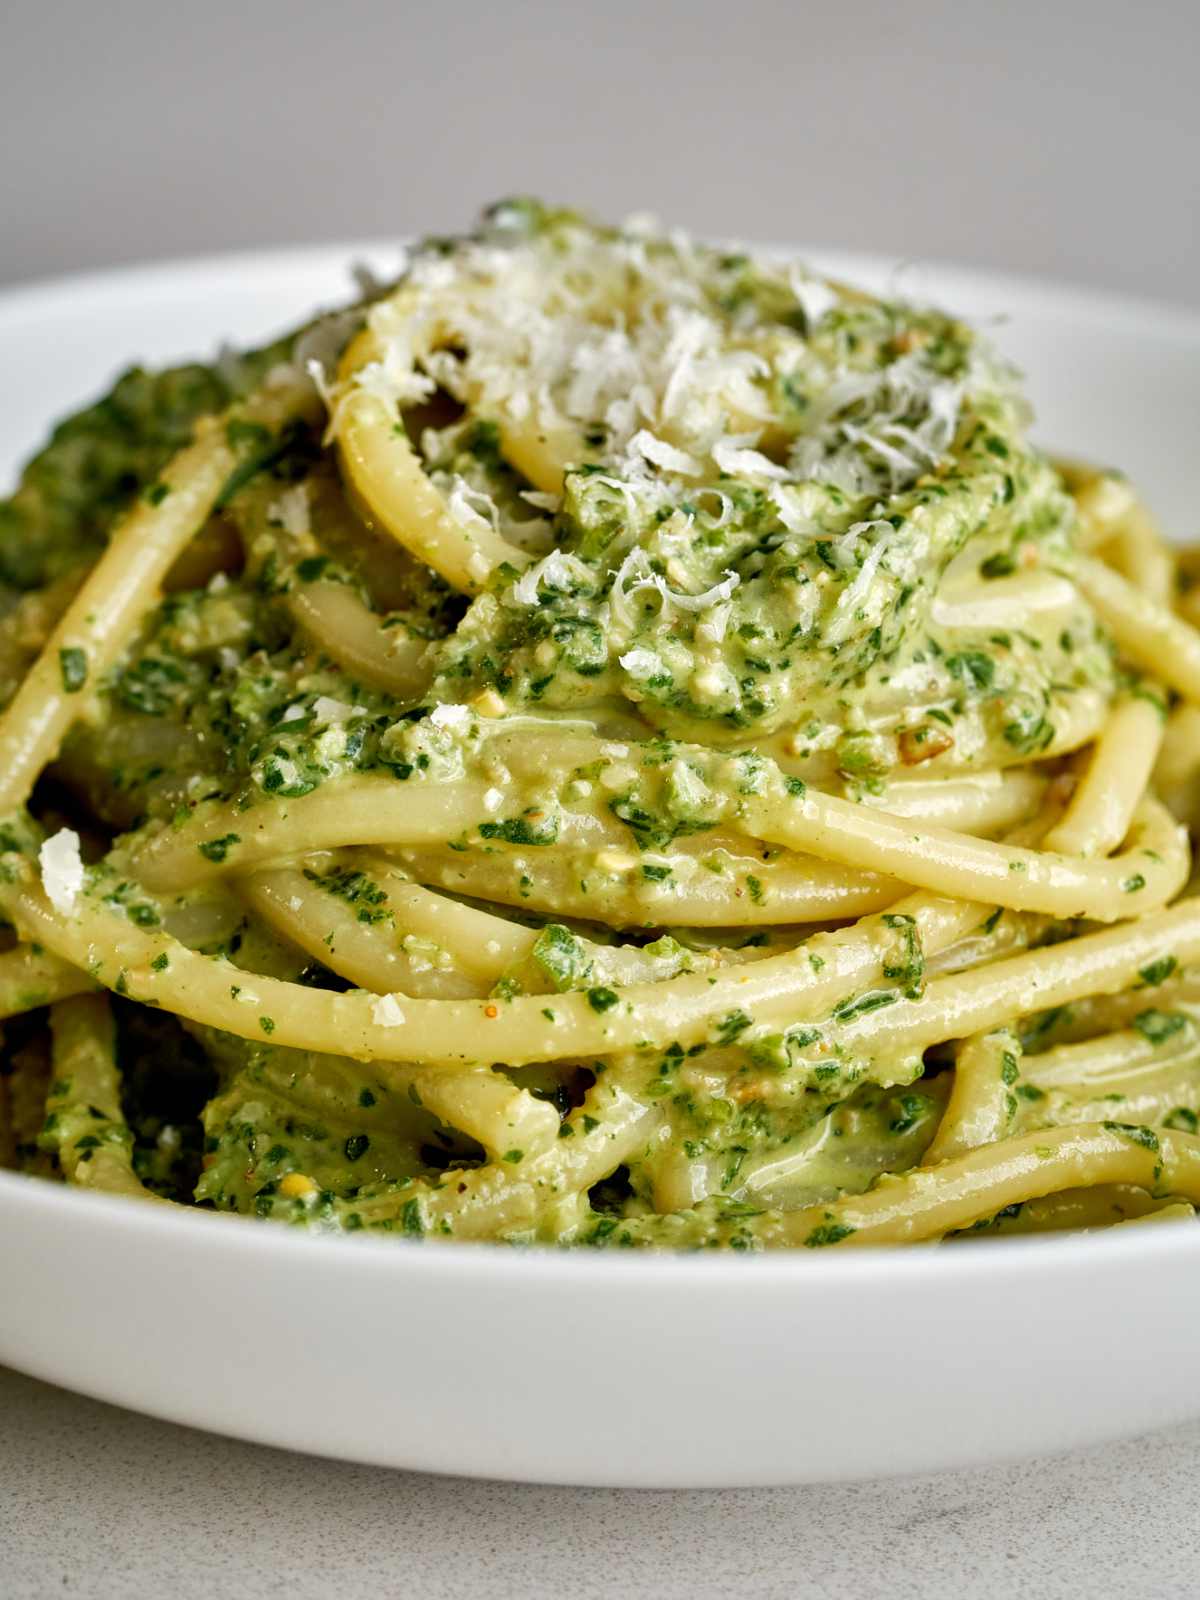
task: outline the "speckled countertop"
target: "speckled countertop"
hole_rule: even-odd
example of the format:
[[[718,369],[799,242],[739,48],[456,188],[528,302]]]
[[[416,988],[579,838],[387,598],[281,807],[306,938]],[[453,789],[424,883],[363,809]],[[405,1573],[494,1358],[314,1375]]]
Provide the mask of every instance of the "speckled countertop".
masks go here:
[[[415,1595],[424,1600],[478,1596],[493,1600],[618,1600],[622,1597],[820,1600],[1168,1600],[1200,1594],[1200,1424],[1056,1459],[893,1481],[753,1491],[636,1492],[547,1488],[447,1479],[309,1459],[148,1420],[0,1369],[0,1596],[7,1600],[70,1596],[117,1600],[140,1593],[178,1600],[318,1600]]]

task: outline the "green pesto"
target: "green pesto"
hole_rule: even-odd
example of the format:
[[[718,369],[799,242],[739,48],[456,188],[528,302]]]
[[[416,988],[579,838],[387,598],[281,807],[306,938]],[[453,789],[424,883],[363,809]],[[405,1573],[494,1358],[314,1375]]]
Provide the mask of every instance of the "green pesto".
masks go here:
[[[536,494],[503,456],[501,426],[436,394],[403,423],[434,485],[533,557],[532,570],[503,565],[470,603],[361,521],[315,428],[227,425],[241,459],[203,536],[219,553],[201,579],[184,571],[106,673],[69,645],[58,653],[60,688],[99,706],[70,733],[56,775],[104,826],[143,837],[211,817],[236,818],[194,848],[209,868],[233,868],[262,808],[364,775],[411,792],[443,778],[501,784],[450,844],[456,858],[492,865],[496,908],[534,930],[530,953],[494,982],[493,997],[580,995],[603,1029],[627,1014],[626,984],[707,972],[715,941],[773,954],[761,932],[672,928],[671,897],[685,877],[724,880],[755,914],[771,912],[770,850],[737,855],[723,832],[752,803],[802,808],[810,785],[870,798],[905,770],[937,777],[1028,762],[1055,751],[1080,697],[1111,698],[1119,679],[1112,649],[1078,595],[1012,626],[971,620],[971,603],[1001,606],[1029,575],[1070,575],[1075,557],[1073,504],[1053,467],[1026,439],[1027,413],[1009,373],[965,323],[939,312],[837,292],[820,316],[782,276],[744,254],[698,248],[691,259],[699,308],[728,331],[751,327],[783,355],[753,392],[766,421],[752,449],[682,470],[632,460],[600,407],[585,417],[560,498]],[[945,1065],[880,1043],[858,1056],[836,1042],[845,1023],[919,999],[927,960],[911,916],[880,917],[878,978],[816,1020],[764,1023],[749,1003],[720,1014],[701,1042],[528,1070],[483,1062],[555,1110],[546,1142],[573,1159],[605,1130],[605,1106],[624,1091],[659,1114],[655,1134],[578,1198],[547,1191],[502,1239],[593,1246],[758,1249],[773,1214],[831,1202],[920,1163],[950,1092]],[[224,1210],[334,1231],[382,1230],[412,1241],[456,1232],[452,1198],[472,1179],[537,1186],[548,1158],[528,1140],[485,1149],[426,1109],[413,1072],[279,1047],[276,1018],[249,1010],[252,1044],[117,1002],[123,1115],[76,1106],[60,1085],[42,1141],[46,1155],[112,1141],[154,1192]],[[218,413],[294,350],[292,336],[233,362],[125,375],[106,399],[62,423],[0,511],[0,611],[97,554],[123,509],[172,494],[168,464],[200,417]],[[266,930],[222,884],[157,901],[130,876],[123,843],[84,892],[144,930],[197,921],[196,947],[247,969],[329,989],[349,983]],[[427,643],[428,688],[404,700],[328,657],[296,621],[296,601],[316,585],[340,585],[371,609],[380,626]],[[1158,1139],[1139,1101],[1038,1089],[1006,1051],[999,1069],[1015,1131],[1095,1119],[1151,1151]],[[350,858],[302,867],[310,885],[369,929],[398,923],[387,892]],[[496,709],[563,741],[533,773],[492,775]],[[1189,1015],[1148,1007],[1130,1025],[1170,1066],[1196,1047]],[[567,850],[586,906],[536,914],[535,874]],[[564,246],[576,216],[513,206],[517,238]],[[37,854],[27,817],[0,836],[10,878]],[[1021,1043],[1043,1049],[1070,1029],[1066,1009],[1028,1019]],[[1200,1095],[1184,1084],[1162,1126],[1196,1132]],[[839,1246],[854,1231],[830,1217],[800,1242],[812,1250]],[[588,806],[629,848],[597,850],[585,828]],[[413,876],[455,890],[454,868],[413,859]],[[1171,955],[1142,968],[1140,986],[1157,989],[1178,971]],[[576,759],[571,730],[606,739],[604,760]],[[671,266],[673,243],[652,239],[648,257]],[[460,721],[430,718],[434,706],[472,707]],[[171,970],[165,950],[149,964],[152,982]],[[628,883],[648,898],[629,912]],[[251,1002],[251,979],[229,993]]]

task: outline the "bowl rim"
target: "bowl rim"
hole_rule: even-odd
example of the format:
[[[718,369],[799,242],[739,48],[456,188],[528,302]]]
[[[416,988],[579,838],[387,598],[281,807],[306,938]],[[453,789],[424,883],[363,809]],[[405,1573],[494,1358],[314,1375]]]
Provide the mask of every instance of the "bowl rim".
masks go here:
[[[1200,1264],[1200,1227],[1168,1226],[1108,1229],[973,1241],[965,1238],[947,1249],[934,1243],[827,1251],[614,1250],[549,1244],[505,1245],[490,1241],[452,1241],[263,1224],[261,1219],[182,1206],[170,1209],[88,1191],[13,1172],[0,1172],[0,1219],[70,1229],[82,1223],[105,1229],[134,1249],[138,1241],[166,1242],[207,1255],[216,1249],[249,1264],[302,1260],[325,1271],[375,1274],[399,1267],[411,1279],[444,1280],[464,1273],[527,1288],[562,1282],[564,1293],[573,1294],[584,1284],[633,1286],[652,1281],[656,1290],[685,1295],[736,1281],[740,1290],[814,1289],[940,1286],[948,1276],[969,1286],[983,1276],[993,1287],[1003,1278],[1033,1282],[1072,1273],[1118,1272],[1158,1255],[1182,1267]]]

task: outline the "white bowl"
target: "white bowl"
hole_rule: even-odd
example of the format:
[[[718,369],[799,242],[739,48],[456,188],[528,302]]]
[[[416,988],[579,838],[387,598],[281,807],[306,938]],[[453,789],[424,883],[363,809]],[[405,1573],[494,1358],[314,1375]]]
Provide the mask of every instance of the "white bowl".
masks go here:
[[[0,1361],[108,1401],[248,1439],[371,1463],[559,1483],[669,1487],[772,1484],[928,1470],[1090,1443],[1200,1415],[1200,1379],[1190,1333],[1200,1319],[1200,1228],[1137,1226],[1102,1235],[844,1254],[651,1256],[322,1237],[239,1219],[137,1206],[0,1172]],[[979,317],[1009,315],[995,334],[1026,370],[1048,444],[1126,468],[1176,535],[1194,537],[1195,441],[1200,434],[1200,317],[1064,288],[947,269],[921,269],[899,287]],[[350,246],[168,265],[12,291],[0,299],[0,464],[13,464],[43,437],[50,420],[98,390],[121,364],[209,350],[219,338],[254,339],[343,294],[347,260],[395,261],[395,249]],[[886,263],[811,251],[813,262],[869,285],[887,284]]]

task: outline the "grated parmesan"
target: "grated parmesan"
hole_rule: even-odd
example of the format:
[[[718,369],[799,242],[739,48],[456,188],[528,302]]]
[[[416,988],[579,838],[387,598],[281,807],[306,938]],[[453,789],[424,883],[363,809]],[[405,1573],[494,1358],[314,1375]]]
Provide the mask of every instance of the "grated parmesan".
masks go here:
[[[43,889],[53,908],[61,915],[70,915],[84,886],[85,872],[80,852],[80,837],[74,830],[62,829],[45,840],[39,851],[39,865]]]
[[[575,583],[588,583],[593,576],[584,563],[577,558],[555,549],[540,561],[530,566],[512,586],[509,592],[511,598],[523,606],[532,607],[538,604],[539,590],[543,582],[552,589],[567,590]]]
[[[643,681],[664,673],[665,669],[661,659],[655,652],[642,648],[636,648],[619,657],[620,665],[635,678]]]
[[[277,523],[291,536],[301,538],[312,533],[307,485],[302,482],[283,490],[267,507],[268,520]]]
[[[788,469],[774,462],[755,449],[746,448],[747,436],[718,441],[712,448],[712,458],[721,471],[732,477],[758,477],[772,479],[785,479],[789,476]]]
[[[460,733],[466,731],[471,722],[473,714],[469,706],[457,704],[442,704],[433,708],[428,717],[429,724],[437,728]]]
[[[394,994],[385,994],[376,1000],[372,1009],[372,1017],[375,1024],[382,1027],[391,1027],[403,1025],[407,1019]]]
[[[366,715],[367,709],[360,705],[350,705],[331,697],[320,695],[314,701],[313,708],[314,718],[317,726],[325,726],[342,723],[354,717]]]
[[[630,441],[629,448],[631,455],[637,456],[665,470],[687,476],[698,476],[702,470],[702,464],[695,456],[674,447],[645,429],[640,429]]]

